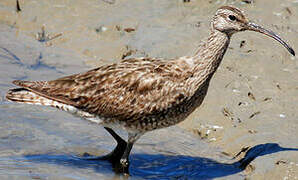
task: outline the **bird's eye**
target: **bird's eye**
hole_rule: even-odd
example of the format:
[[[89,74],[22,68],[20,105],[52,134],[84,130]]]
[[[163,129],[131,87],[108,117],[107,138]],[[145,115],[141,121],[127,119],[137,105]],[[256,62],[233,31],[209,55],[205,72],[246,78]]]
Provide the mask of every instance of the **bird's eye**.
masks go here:
[[[229,15],[228,17],[230,20],[235,21],[236,19],[237,18],[233,15]]]

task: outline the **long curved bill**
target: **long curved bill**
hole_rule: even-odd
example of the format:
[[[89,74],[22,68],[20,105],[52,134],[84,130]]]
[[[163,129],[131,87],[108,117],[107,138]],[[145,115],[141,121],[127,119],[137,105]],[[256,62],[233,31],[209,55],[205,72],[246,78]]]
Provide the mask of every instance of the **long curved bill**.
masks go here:
[[[247,30],[249,30],[259,32],[268,36],[271,37],[276,40],[280,43],[294,56],[295,56],[295,51],[283,40],[276,34],[273,31],[264,29],[264,28],[252,22],[250,22],[246,25],[248,25]]]

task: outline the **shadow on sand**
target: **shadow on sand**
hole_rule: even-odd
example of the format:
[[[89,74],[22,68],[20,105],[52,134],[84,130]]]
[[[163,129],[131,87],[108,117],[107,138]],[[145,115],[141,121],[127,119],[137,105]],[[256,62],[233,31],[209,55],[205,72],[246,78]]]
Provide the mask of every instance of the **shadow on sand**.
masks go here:
[[[223,177],[241,172],[245,169],[247,165],[257,157],[282,151],[298,151],[298,148],[284,148],[275,143],[269,143],[265,144],[260,144],[251,148],[246,152],[245,157],[238,161],[230,164],[226,163],[221,163],[211,159],[202,157],[180,156],[163,155],[141,154],[132,154],[131,158],[130,173],[131,177],[139,177],[149,179],[208,179],[220,177]],[[24,161],[36,163],[44,163],[55,164],[75,168],[92,169],[99,173],[106,174],[112,173],[112,166],[108,161],[88,160],[84,160],[74,156],[68,155],[58,155],[40,154],[38,155],[28,155],[21,157]]]

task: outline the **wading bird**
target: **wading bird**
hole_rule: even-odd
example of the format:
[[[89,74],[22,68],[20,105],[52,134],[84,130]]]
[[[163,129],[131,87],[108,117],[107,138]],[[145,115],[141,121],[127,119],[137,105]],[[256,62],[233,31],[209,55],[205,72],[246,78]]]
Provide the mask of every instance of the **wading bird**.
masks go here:
[[[21,88],[10,89],[5,97],[9,100],[21,103],[35,104],[55,107],[97,124],[102,125],[114,138],[118,142],[116,147],[110,154],[98,158],[109,160],[116,166],[119,172],[128,172],[129,162],[129,154],[135,142],[146,132],[174,125],[186,119],[196,108],[200,106],[208,90],[209,83],[220,64],[229,45],[231,37],[234,33],[247,30],[262,33],[278,41],[293,55],[295,55],[294,50],[290,47],[277,35],[273,32],[262,27],[248,20],[242,11],[237,8],[229,6],[223,6],[218,9],[212,19],[211,24],[211,32],[207,40],[202,42],[193,56],[189,57],[183,57],[167,60],[156,58],[137,58],[127,59],[115,64],[105,65],[86,72],[65,77],[50,81],[13,81],[13,83]],[[115,129],[124,129],[128,134],[128,138],[127,142],[114,132]]]

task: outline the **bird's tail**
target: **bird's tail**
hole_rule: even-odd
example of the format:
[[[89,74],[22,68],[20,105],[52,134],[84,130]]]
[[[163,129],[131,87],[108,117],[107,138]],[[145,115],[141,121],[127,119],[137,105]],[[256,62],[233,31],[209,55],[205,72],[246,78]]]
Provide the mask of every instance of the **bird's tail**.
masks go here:
[[[14,88],[16,89],[11,89],[7,92],[6,97],[8,100],[20,103],[34,104],[43,105],[48,105],[45,103],[49,100],[45,98],[25,88]]]
[[[16,89],[11,89],[7,92],[6,97],[9,101],[13,101],[13,102],[30,104],[39,105],[49,106],[57,108],[68,112],[76,116],[82,117],[85,118],[95,118],[95,117],[87,112],[82,111],[71,105],[69,105],[53,100],[38,94],[34,92],[29,89],[23,88],[14,88]]]

